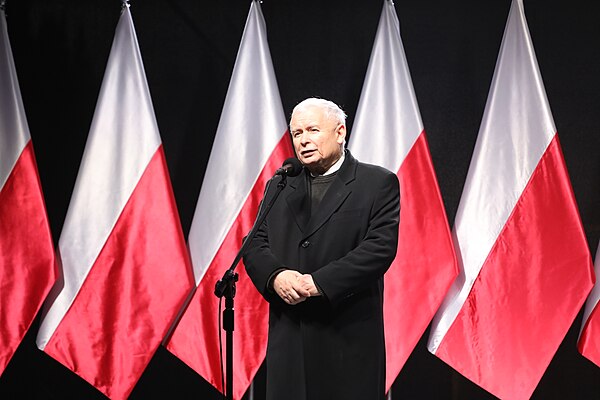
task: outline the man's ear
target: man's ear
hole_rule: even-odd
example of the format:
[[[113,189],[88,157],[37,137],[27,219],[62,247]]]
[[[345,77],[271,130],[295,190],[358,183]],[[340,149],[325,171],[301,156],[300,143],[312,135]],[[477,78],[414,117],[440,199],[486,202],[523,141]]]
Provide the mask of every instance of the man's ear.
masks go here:
[[[337,128],[336,127],[337,143],[341,144],[344,142],[346,135],[346,128],[345,124],[339,124]]]

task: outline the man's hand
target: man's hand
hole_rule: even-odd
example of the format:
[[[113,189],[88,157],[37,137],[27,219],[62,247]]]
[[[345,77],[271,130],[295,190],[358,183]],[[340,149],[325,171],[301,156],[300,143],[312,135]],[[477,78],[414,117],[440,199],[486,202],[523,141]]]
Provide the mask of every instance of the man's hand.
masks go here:
[[[293,305],[297,304],[305,300],[311,295],[309,289],[305,288],[299,279],[304,276],[297,271],[293,270],[283,270],[274,277],[273,282],[273,289],[282,299],[282,300],[288,304]]]
[[[308,291],[311,297],[317,296],[321,296],[321,294],[318,289],[315,283],[314,282],[313,277],[309,274],[299,275],[298,280],[300,283],[302,288]]]

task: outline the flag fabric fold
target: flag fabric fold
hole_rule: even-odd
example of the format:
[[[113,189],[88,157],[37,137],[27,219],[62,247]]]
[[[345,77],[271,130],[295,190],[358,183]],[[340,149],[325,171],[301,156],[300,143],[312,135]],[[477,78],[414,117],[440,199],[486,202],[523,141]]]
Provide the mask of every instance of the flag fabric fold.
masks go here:
[[[459,277],[451,287],[432,324],[428,346],[429,350],[466,377],[497,397],[518,399],[530,397],[590,291],[594,280],[591,258],[527,26],[522,0],[514,0],[511,7],[484,115],[457,213],[453,233],[459,264]]]
[[[252,1],[249,12],[196,208],[188,240],[194,271],[197,289],[166,345],[169,350],[222,392],[218,334],[219,300],[213,293],[215,283],[230,266],[241,246],[243,237],[249,232],[254,222],[266,183],[278,167],[293,153],[267,42],[266,27],[259,1]],[[254,287],[240,262],[236,270],[239,274],[235,304],[233,399],[240,399],[243,395],[264,359],[266,353],[268,321],[268,305]]]
[[[399,23],[393,3],[385,0],[349,144],[350,151],[361,161],[383,166],[396,173],[400,179],[401,202],[398,252],[396,258],[385,276],[384,307],[386,350],[386,389],[390,388],[442,301],[450,285],[458,273],[455,254],[447,219],[431,158],[401,39]]]
[[[32,323],[37,313],[56,278],[55,253],[30,135],[22,100],[8,35],[4,10],[0,8],[0,375],[1,375]]]
[[[182,232],[161,142],[129,6],[125,4],[118,23],[83,157],[59,241],[59,252],[62,274],[47,300],[37,340],[38,347],[80,376],[113,400],[127,398],[164,337],[193,285],[191,265]]]
[[[581,330],[578,342],[578,349],[581,354],[600,367],[600,313],[598,305],[600,298],[600,284],[597,280],[585,304]],[[600,242],[595,257],[595,275],[597,278],[600,274]]]

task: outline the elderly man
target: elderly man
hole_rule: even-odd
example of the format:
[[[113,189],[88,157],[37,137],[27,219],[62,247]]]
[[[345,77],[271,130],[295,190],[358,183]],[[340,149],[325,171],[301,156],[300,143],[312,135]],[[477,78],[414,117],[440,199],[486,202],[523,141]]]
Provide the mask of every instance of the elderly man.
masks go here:
[[[291,178],[252,242],[244,259],[248,274],[259,291],[270,304],[269,337],[267,353],[267,398],[274,400],[311,400],[338,399],[374,400],[385,398],[385,353],[383,319],[383,276],[395,257],[398,238],[399,210],[399,185],[396,175],[383,168],[358,162],[344,147],[346,133],[345,114],[338,106],[328,100],[309,98],[298,104],[293,110],[290,126],[294,149],[305,170],[299,176]]]

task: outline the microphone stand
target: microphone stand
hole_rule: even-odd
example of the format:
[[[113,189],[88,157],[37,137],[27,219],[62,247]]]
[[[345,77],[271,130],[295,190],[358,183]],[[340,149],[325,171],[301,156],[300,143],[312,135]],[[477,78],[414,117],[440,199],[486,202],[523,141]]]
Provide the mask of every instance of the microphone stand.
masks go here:
[[[219,299],[225,296],[225,308],[223,311],[223,328],[226,332],[226,383],[225,398],[228,400],[233,400],[233,342],[234,320],[234,299],[236,292],[236,283],[238,280],[238,274],[234,271],[238,263],[245,253],[249,245],[281,192],[285,187],[287,183],[287,174],[282,174],[276,190],[271,200],[259,214],[250,232],[246,237],[230,268],[226,271],[221,279],[216,282],[214,293]]]

